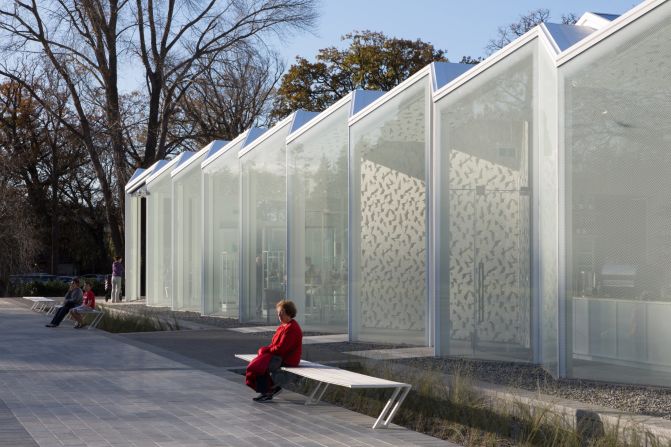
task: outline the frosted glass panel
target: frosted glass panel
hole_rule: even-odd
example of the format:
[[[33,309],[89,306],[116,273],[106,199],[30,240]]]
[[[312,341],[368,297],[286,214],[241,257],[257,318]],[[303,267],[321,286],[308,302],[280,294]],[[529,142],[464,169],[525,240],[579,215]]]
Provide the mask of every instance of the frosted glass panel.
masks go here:
[[[561,67],[560,72],[564,105],[564,146],[566,154],[566,187],[567,291],[571,314],[567,334],[574,339],[569,345],[567,374],[576,377],[654,384],[668,386],[671,375],[671,347],[669,343],[671,308],[671,209],[668,202],[671,195],[671,88],[671,3],[666,3]]]
[[[527,45],[442,99],[437,105],[438,112],[442,213],[439,228],[442,244],[439,291],[442,307],[449,309],[449,333],[443,333],[442,354],[469,356],[478,358],[531,361],[531,186],[529,182],[530,161],[534,142],[534,107],[535,103],[534,66],[536,42]]]
[[[558,324],[559,319],[558,282],[558,196],[558,174],[558,91],[557,76],[553,58],[545,51],[538,51],[539,91],[538,125],[539,143],[538,153],[539,237],[540,259],[539,285],[540,307],[540,344],[541,362],[548,371],[555,376],[559,375]]]
[[[149,306],[172,307],[172,301],[172,206],[172,184],[169,172],[164,172],[162,176],[148,185],[149,196],[147,202],[147,296],[146,301]]]
[[[239,206],[240,202],[238,145],[231,148],[204,169],[205,236],[204,291],[205,313],[233,318],[239,318],[239,269],[240,239],[239,224],[240,214]]]
[[[276,324],[275,303],[284,298],[286,293],[286,179],[285,140],[290,126],[285,125],[241,158],[242,194],[242,272],[241,317],[242,321],[251,321]]]
[[[201,190],[202,172],[200,166],[200,160],[197,160],[173,179],[173,192],[174,196],[173,207],[174,224],[173,233],[174,253],[173,270],[173,309],[180,310],[201,311],[201,305],[202,222],[202,201]]]
[[[140,254],[141,228],[140,224],[141,220],[141,215],[140,202],[142,199],[125,194],[125,250],[124,259],[125,275],[124,279],[125,283],[124,288],[126,300],[135,300],[140,298],[141,265]]]
[[[347,180],[348,176],[347,165],[349,103],[287,145],[289,202],[290,283],[290,295],[299,308],[299,318],[305,327],[323,331],[347,332]]]
[[[352,218],[351,238],[352,242],[352,335],[355,340],[364,340],[419,344],[426,344],[428,339],[426,332],[427,323],[426,258],[426,178],[425,167],[428,139],[429,122],[427,114],[429,88],[428,79],[424,78],[351,126],[351,189],[350,194]]]

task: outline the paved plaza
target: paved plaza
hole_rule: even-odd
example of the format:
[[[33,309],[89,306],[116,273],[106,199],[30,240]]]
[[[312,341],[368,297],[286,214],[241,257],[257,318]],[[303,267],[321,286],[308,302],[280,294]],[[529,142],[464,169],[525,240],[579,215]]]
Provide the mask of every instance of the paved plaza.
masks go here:
[[[249,352],[249,346],[236,346],[236,337],[220,337],[219,348],[211,350],[208,363],[184,354],[190,348],[207,360],[208,346],[214,348],[215,331],[182,331],[191,348],[179,340],[179,333],[171,333],[167,342],[157,343],[160,334],[116,335],[96,330],[74,330],[68,320],[55,330],[43,327],[49,321],[44,315],[31,312],[19,299],[0,299],[0,446],[172,446],[433,446],[447,446],[452,444],[398,427],[385,430],[371,430],[373,418],[327,404],[306,407],[302,396],[287,391],[269,404],[252,403],[253,392],[244,386],[241,376],[230,371],[225,367],[238,365],[237,360],[226,356],[235,351]],[[256,339],[247,337],[242,345],[259,343]]]

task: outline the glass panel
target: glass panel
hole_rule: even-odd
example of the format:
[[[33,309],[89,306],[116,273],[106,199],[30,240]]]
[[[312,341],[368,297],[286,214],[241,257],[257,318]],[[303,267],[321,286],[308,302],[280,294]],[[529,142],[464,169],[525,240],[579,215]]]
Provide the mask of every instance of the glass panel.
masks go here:
[[[241,320],[247,321],[263,322],[269,324],[277,322],[274,304],[285,297],[286,275],[286,179],[285,140],[290,127],[287,123],[241,158],[242,194],[242,269]]]
[[[538,150],[539,222],[540,282],[539,286],[540,306],[541,362],[554,377],[559,375],[558,324],[559,313],[558,288],[558,199],[559,195],[558,178],[558,90],[556,70],[554,60],[547,51],[539,50],[539,107],[538,114],[539,146]]]
[[[173,192],[174,196],[173,207],[174,223],[173,234],[174,242],[173,265],[173,288],[174,292],[173,301],[173,309],[180,310],[201,311],[201,305],[202,222],[202,203],[201,190],[202,172],[200,166],[200,160],[197,160],[173,179]]]
[[[352,236],[351,270],[353,275],[352,318],[352,339],[417,344],[426,344],[427,311],[426,272],[426,179],[425,167],[427,148],[429,144],[427,110],[429,103],[428,79],[424,78],[396,96],[351,127],[351,188]]]
[[[306,328],[325,331],[347,332],[347,227],[348,223],[347,204],[347,163],[349,102],[287,146],[289,196],[290,200],[289,230],[290,252],[290,295],[299,308],[299,317]]]
[[[139,230],[140,212],[139,203],[141,199],[125,194],[125,242],[124,265],[125,269],[124,282],[125,300],[134,300],[140,298],[140,274],[139,249],[140,237]]]
[[[205,313],[233,318],[239,318],[239,222],[240,216],[239,207],[240,199],[239,195],[240,171],[238,156],[239,144],[228,150],[204,169],[205,223],[205,261],[204,281]]]
[[[575,377],[668,386],[671,375],[671,347],[669,343],[671,312],[671,208],[668,201],[671,196],[671,92],[668,81],[671,77],[671,3],[665,3],[561,67],[560,74],[564,105],[564,141],[566,156],[566,192],[567,292],[568,308],[571,312],[567,333],[573,340],[568,345],[567,375]]]
[[[172,182],[168,171],[163,173],[161,177],[148,185],[149,194],[147,201],[147,295],[146,301],[148,306],[172,307],[172,292],[171,288],[172,266]]]
[[[441,162],[441,197],[449,214],[441,216],[440,237],[442,242],[440,300],[449,303],[449,340],[442,340],[442,354],[469,356],[478,358],[531,361],[531,245],[530,241],[531,193],[529,181],[530,160],[533,142],[535,92],[534,83],[534,63],[536,42],[527,45],[444,98],[437,104],[439,117]]]

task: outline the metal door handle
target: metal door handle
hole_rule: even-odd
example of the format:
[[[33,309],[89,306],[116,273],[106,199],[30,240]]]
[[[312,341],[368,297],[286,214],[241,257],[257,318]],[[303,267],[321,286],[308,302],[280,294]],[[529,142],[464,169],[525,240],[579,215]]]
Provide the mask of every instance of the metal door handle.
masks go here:
[[[478,268],[479,278],[478,277],[479,289],[479,322],[484,322],[484,313],[485,315],[484,308],[485,304],[484,293],[485,285],[484,283],[485,279],[484,262],[480,261]]]

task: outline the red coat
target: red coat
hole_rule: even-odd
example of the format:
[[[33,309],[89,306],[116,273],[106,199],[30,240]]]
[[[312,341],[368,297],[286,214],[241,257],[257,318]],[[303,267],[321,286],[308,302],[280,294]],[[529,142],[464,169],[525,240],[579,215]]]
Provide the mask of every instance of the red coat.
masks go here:
[[[302,331],[298,323],[294,319],[288,323],[280,325],[276,331],[273,337],[270,345],[262,347],[258,350],[257,356],[248,366],[246,370],[246,384],[256,390],[256,376],[268,375],[268,367],[272,356],[280,356],[283,360],[283,365],[290,366],[296,366],[300,363],[300,359],[302,351]],[[273,383],[268,376],[268,381],[271,387]]]
[[[258,352],[259,355],[268,353],[282,357],[283,361],[283,365],[290,366],[299,366],[302,350],[302,331],[298,323],[292,319],[289,323],[281,324],[277,329],[273,337],[270,345],[260,348]]]

